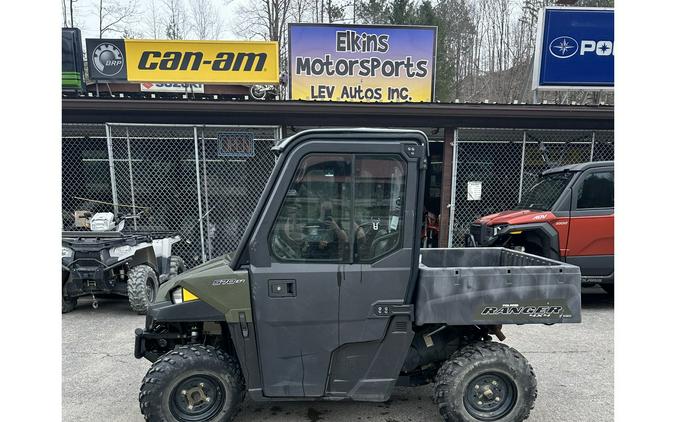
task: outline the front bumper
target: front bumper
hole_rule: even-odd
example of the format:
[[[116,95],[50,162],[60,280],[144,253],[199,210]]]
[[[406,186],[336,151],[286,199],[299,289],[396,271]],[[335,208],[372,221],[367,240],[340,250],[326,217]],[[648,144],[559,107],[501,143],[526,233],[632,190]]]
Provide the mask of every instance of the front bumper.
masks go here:
[[[130,258],[121,260],[109,259],[106,261],[94,261],[90,259],[62,259],[62,272],[69,274],[63,288],[67,297],[77,297],[90,294],[117,294],[126,295],[126,284],[119,282],[121,281],[115,270],[129,262]]]
[[[148,343],[152,342],[154,346],[166,347],[169,343],[170,340],[181,340],[189,338],[188,334],[172,333],[158,333],[138,328],[135,331],[134,356],[138,359],[145,358],[152,362],[154,362],[164,353],[159,351],[159,348],[148,348]]]
[[[470,226],[469,231],[465,236],[465,247],[470,247],[489,246],[491,245],[492,235],[491,237],[492,228],[485,225],[475,223]]]

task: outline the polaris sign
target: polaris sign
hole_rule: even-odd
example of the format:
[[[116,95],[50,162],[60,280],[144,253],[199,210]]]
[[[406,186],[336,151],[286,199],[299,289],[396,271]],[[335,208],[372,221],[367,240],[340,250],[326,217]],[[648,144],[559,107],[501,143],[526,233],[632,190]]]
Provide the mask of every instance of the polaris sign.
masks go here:
[[[533,89],[614,89],[614,10],[606,8],[590,8],[550,7],[542,10],[540,17],[533,80]]]

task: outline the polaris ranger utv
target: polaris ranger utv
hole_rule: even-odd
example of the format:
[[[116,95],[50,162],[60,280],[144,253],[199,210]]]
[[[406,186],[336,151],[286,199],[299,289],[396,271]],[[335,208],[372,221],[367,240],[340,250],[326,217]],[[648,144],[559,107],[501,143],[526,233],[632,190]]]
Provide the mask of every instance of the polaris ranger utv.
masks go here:
[[[124,230],[124,218],[116,225],[113,213],[96,213],[90,220],[91,231],[63,231],[62,236],[62,313],[70,312],[76,307],[78,298],[84,296],[92,296],[94,309],[98,308],[97,295],[116,295],[128,297],[129,303],[132,310],[142,314],[146,312],[149,304],[153,302],[160,284],[184,271],[185,265],[182,258],[171,254],[172,245],[180,241],[181,237],[175,232],[143,231],[134,231],[128,232]]]
[[[466,238],[466,246],[500,246],[511,248],[580,266],[583,284],[589,286],[598,284],[609,293],[613,293],[614,265],[614,164],[606,161],[575,164],[550,169],[543,172],[535,185],[525,194],[515,209],[481,217],[472,224]]]
[[[350,130],[309,130],[287,139],[274,148],[279,158],[236,251],[188,271],[162,285],[147,314],[145,328],[135,330],[135,356],[154,362],[141,383],[139,398],[141,412],[148,421],[232,421],[246,393],[256,401],[305,400],[351,400],[381,402],[388,400],[395,385],[414,386],[435,382],[434,397],[444,421],[519,421],[527,419],[537,394],[537,383],[531,366],[519,352],[490,338],[504,339],[502,324],[548,324],[581,322],[579,267],[505,248],[420,249],[425,172],[428,158],[427,137],[420,131],[354,129]]]

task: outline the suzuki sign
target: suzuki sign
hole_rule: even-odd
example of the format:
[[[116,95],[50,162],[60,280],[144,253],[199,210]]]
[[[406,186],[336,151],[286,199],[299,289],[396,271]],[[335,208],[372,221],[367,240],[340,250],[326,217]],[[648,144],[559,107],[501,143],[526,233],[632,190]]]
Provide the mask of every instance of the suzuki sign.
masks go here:
[[[614,11],[610,8],[588,8],[550,7],[542,10],[540,14],[539,25],[535,55],[535,63],[533,79],[533,89],[614,89]]]

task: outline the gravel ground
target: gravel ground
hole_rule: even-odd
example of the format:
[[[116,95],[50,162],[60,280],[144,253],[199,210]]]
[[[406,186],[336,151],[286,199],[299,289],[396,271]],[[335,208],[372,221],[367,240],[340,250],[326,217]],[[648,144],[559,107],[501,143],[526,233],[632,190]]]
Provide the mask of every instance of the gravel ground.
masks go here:
[[[530,361],[537,375],[539,395],[529,421],[553,422],[586,421],[602,422],[613,421],[614,369],[614,334],[613,301],[599,289],[589,291],[583,295],[583,323],[551,326],[508,326],[504,329],[507,344],[516,348]],[[74,311],[62,316],[62,368],[63,420],[68,422],[91,421],[143,421],[138,406],[138,389],[142,378],[151,364],[145,360],[136,360],[133,356],[133,330],[144,325],[144,317],[130,312],[127,303],[121,300],[101,300],[99,310],[93,310],[84,298]],[[430,386],[414,388],[397,388],[388,403],[361,403],[305,402],[260,404],[247,400],[236,422],[344,421],[395,422],[440,420],[436,408],[430,400]]]

